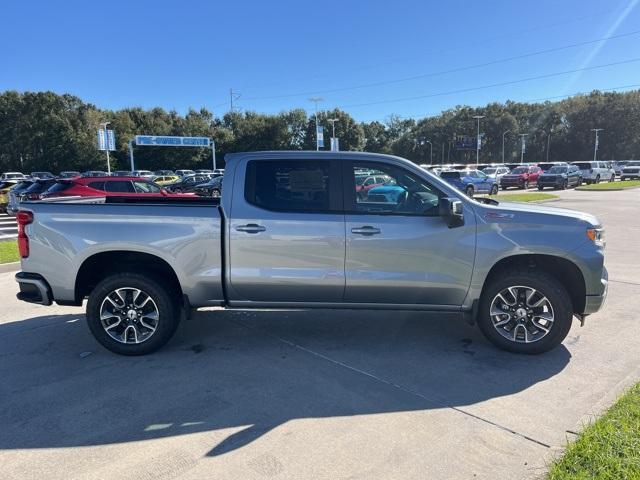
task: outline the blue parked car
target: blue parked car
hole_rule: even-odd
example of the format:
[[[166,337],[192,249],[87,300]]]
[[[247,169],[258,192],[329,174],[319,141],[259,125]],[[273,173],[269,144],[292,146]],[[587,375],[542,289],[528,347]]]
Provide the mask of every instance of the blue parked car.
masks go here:
[[[495,179],[489,177],[481,171],[473,169],[455,170],[441,172],[440,177],[460,190],[470,197],[477,193],[487,193],[495,196],[498,192],[498,185]]]

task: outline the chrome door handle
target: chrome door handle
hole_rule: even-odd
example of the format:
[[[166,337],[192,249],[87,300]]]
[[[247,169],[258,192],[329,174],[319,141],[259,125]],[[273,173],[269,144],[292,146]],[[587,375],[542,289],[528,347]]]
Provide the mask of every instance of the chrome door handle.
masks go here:
[[[381,230],[377,228],[370,226],[362,226],[364,227],[356,228],[352,228],[351,231],[354,234],[367,235],[371,235],[380,234]]]
[[[244,225],[235,227],[235,230],[240,232],[251,233],[256,233],[263,232],[267,229],[265,227],[260,225],[254,224],[246,224],[248,225]]]

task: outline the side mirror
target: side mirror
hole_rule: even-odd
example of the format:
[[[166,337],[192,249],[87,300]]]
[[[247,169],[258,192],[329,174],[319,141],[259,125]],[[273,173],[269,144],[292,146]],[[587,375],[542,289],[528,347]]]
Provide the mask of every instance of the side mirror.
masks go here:
[[[444,218],[447,222],[448,227],[452,228],[460,226],[464,224],[463,204],[458,198],[449,198],[445,197],[440,199],[439,210],[440,216]]]

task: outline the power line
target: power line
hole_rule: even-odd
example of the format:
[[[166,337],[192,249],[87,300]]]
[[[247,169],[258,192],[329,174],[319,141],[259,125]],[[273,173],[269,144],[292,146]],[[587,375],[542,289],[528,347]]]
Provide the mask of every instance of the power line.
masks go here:
[[[436,97],[481,90],[491,88],[516,84],[536,80],[554,77],[578,72],[598,69],[613,66],[627,64],[640,61],[640,57],[627,60],[569,70],[534,76],[510,81],[502,82],[474,87],[434,93],[415,96],[361,103],[344,105],[339,108],[354,108],[366,106],[392,103]]]
[[[521,103],[529,103],[560,99],[588,95],[594,91],[607,92],[636,88],[640,87],[640,84],[631,84],[622,86],[612,87],[604,89],[600,88],[595,88],[590,92],[576,92],[569,94],[558,95],[531,99],[519,100],[516,102]],[[418,121],[427,118],[439,115],[448,110],[439,110],[423,114],[413,115],[399,115],[395,114],[392,116],[402,119],[414,119]],[[383,121],[387,120],[388,116],[384,118],[376,118],[361,122],[369,123],[375,121]]]
[[[541,30],[563,26],[569,24],[578,23],[596,17],[601,18],[614,12],[618,8],[610,8],[590,13],[582,16],[572,16],[571,18],[552,23],[544,24],[525,29],[520,28],[516,31],[483,38],[474,38],[473,42],[468,42],[459,43],[448,48],[444,48],[431,52],[440,54],[450,52],[457,52],[466,47],[476,47],[480,45],[492,44],[498,41],[514,37],[520,37]],[[353,70],[369,70],[414,60],[414,58],[406,58],[401,60],[394,57],[394,61],[378,61],[374,64],[364,65],[353,67]],[[316,79],[328,77],[334,77],[336,73],[329,73],[329,74],[306,76],[297,80],[304,81],[309,81],[309,79]],[[263,82],[256,84],[245,85],[244,88],[263,87]]]
[[[412,76],[389,80],[338,88],[277,95],[253,97],[247,97],[246,100],[263,100],[287,98],[317,94],[335,93],[352,90],[395,84],[419,79],[433,77],[451,73],[455,73],[484,67],[512,61],[556,52],[610,40],[622,38],[640,34],[640,30],[636,30],[631,32],[570,44],[552,48],[504,58],[481,63],[475,64],[439,71],[426,73]]]

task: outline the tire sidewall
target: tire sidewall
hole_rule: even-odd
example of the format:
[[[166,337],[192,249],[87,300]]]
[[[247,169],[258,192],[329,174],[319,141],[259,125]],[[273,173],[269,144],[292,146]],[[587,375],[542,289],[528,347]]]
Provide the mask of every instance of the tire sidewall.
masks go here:
[[[509,273],[494,280],[485,288],[480,302],[478,314],[478,325],[482,332],[489,341],[500,348],[514,353],[531,354],[543,353],[552,349],[559,345],[567,335],[571,327],[573,314],[571,299],[562,284],[552,277],[543,273],[532,271],[515,272]],[[532,287],[545,295],[550,302],[554,312],[554,322],[550,332],[543,338],[536,342],[527,344],[512,342],[504,337],[494,328],[489,313],[490,305],[496,294],[509,287],[518,285]]]
[[[177,327],[180,319],[179,310],[166,288],[154,280],[144,275],[128,273],[112,274],[99,283],[92,291],[87,302],[86,317],[89,328],[98,342],[112,352],[124,355],[143,355],[154,351],[160,348],[171,338]],[[106,296],[116,288],[132,287],[139,289],[150,295],[158,308],[159,318],[157,329],[149,339],[139,344],[123,344],[110,337],[101,325],[100,316],[100,308]]]

